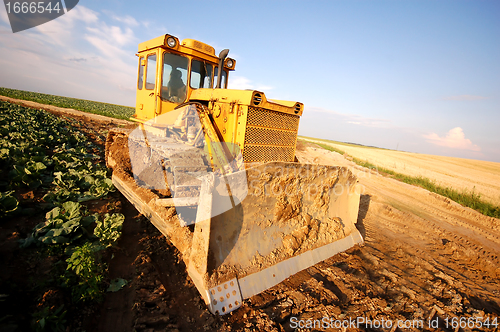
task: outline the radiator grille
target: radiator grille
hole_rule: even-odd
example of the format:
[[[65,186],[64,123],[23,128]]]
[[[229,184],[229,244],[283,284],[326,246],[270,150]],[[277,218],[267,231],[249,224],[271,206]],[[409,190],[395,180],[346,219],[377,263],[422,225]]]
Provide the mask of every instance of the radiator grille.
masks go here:
[[[293,161],[295,153],[295,146],[299,121],[300,116],[285,113],[267,110],[259,108],[249,107],[248,110],[247,121],[245,133],[245,142],[243,150],[243,155],[245,162],[283,161]]]
[[[245,162],[251,162],[274,161],[294,161],[295,147],[289,147],[265,146],[253,146],[245,146],[243,154]]]
[[[294,130],[296,132],[298,128],[299,120],[299,116],[290,114],[273,111],[257,108],[249,107],[248,110],[247,122],[247,126],[261,126],[278,129]]]
[[[246,144],[258,144],[275,145],[279,143],[278,145],[285,145],[290,146],[295,144],[296,136],[296,132],[292,131],[286,131],[277,129],[273,129],[256,127],[252,127],[248,126],[246,130],[245,140]]]

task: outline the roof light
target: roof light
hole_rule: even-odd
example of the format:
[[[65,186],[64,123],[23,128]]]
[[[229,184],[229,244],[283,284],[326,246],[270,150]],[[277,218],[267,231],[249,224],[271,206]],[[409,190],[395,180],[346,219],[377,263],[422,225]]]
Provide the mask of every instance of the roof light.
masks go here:
[[[234,61],[232,59],[228,58],[226,62],[226,66],[231,69],[234,65]]]
[[[168,37],[167,40],[167,45],[172,48],[175,48],[173,47],[177,46],[177,42],[175,38],[173,37]]]

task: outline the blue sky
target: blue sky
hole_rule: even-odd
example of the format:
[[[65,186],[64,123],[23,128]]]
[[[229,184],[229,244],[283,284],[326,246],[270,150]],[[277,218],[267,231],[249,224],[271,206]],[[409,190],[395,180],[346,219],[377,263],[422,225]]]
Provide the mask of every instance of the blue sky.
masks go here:
[[[34,28],[13,34],[9,25],[5,7],[0,8],[0,86],[134,106],[138,43],[168,33],[181,39],[192,38],[213,45],[217,53],[224,48],[230,48],[230,56],[237,60],[236,71],[230,75],[230,88],[262,90],[270,98],[304,102],[305,108],[298,134],[414,152],[478,159],[500,162],[500,1],[471,1],[275,1],[107,1],[81,0],[74,9],[57,19]]]

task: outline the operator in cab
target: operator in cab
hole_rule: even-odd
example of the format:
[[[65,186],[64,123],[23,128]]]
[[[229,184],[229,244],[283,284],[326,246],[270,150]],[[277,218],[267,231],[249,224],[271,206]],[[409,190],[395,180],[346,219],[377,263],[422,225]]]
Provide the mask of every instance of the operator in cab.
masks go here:
[[[176,102],[181,102],[185,99],[186,93],[186,86],[182,79],[182,75],[181,71],[177,69],[173,69],[170,74],[170,79],[167,85],[166,97],[169,101]]]

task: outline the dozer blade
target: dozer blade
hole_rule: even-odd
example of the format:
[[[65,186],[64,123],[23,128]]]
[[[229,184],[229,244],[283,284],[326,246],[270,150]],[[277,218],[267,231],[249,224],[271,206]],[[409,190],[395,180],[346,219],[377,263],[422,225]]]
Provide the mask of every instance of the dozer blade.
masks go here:
[[[212,184],[202,186],[199,210],[203,208],[206,216],[210,216],[208,204],[213,208],[221,204],[227,204],[229,194],[225,184],[239,182],[231,180],[232,176],[238,179],[246,178],[239,173],[246,173],[248,193],[241,203],[223,213],[214,215],[202,221],[197,218],[188,269],[193,279],[201,288],[213,290],[232,282],[237,282],[243,299],[248,298],[273,286],[294,274],[353,246],[364,241],[355,226],[358,214],[360,196],[356,179],[347,168],[280,162],[272,162],[258,165],[230,175],[225,179],[216,177]],[[227,293],[207,300],[211,310],[225,313],[236,307],[236,303],[231,303],[231,293]]]
[[[136,185],[133,178],[124,178],[124,173],[112,175],[114,184],[182,253],[189,274],[212,313],[225,314],[241,306],[242,300],[262,292],[294,274],[364,241],[355,226],[358,213],[360,197],[356,179],[348,169],[341,167],[276,162],[257,165],[224,177],[217,177],[212,174],[202,179],[194,232],[188,227],[181,227],[173,207],[162,206],[155,194]],[[222,213],[213,212],[222,205],[226,206],[231,199],[226,183],[239,183],[240,187],[248,186],[246,196],[238,204]],[[246,176],[246,183],[242,184],[240,180]],[[233,184],[231,190],[238,191]]]

